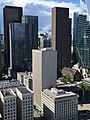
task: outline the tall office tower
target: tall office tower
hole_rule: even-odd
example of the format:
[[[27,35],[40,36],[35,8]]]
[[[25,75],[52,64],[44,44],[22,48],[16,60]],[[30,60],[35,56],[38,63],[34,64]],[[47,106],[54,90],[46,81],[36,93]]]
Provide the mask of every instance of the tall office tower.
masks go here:
[[[66,66],[66,67],[70,67],[71,63],[71,19],[69,17],[69,9],[67,8],[62,8],[56,7],[52,9],[52,47],[57,50],[57,72],[59,77],[60,73],[60,72],[62,68]]]
[[[31,42],[31,48],[33,49],[37,49],[38,47],[38,17],[36,16],[22,16],[22,23],[26,23],[30,25],[28,25],[29,27],[29,38]]]
[[[87,15],[84,15],[76,13],[74,15],[75,20],[74,18],[74,25],[73,29],[74,27],[73,33],[74,31],[73,35],[74,35],[73,41],[74,49],[73,53],[74,51],[74,55],[76,55],[76,58],[80,65],[80,66],[89,70],[89,74],[90,72],[90,24],[88,20],[87,19]]]
[[[33,65],[32,63],[33,67],[32,66],[33,70],[33,85],[34,97],[34,101],[36,105],[37,105],[40,110],[41,108],[41,91],[44,89],[49,88],[53,86],[56,86],[57,72],[57,52],[51,48],[44,48],[40,50],[33,50],[32,53],[32,57]]]
[[[30,56],[31,52],[31,45],[29,37],[29,28],[28,24],[24,23],[10,23],[9,25],[10,41],[10,68],[12,72],[10,73],[12,73],[12,77],[16,78],[16,72],[18,72],[31,71],[31,54]]]
[[[16,22],[21,22],[22,17],[21,19],[22,13],[22,7],[7,6],[6,6],[3,8],[4,22],[4,33],[5,47],[5,64],[6,68],[8,68],[10,64],[10,49],[9,36],[9,23]]]
[[[8,89],[0,91],[1,105],[1,111],[3,119],[4,120],[17,120],[17,109],[16,105],[17,107],[16,102],[16,96],[14,92],[13,93],[12,89]]]
[[[17,100],[17,119],[20,120],[33,120],[33,92],[29,89],[25,87],[18,87],[20,88],[16,88]]]
[[[77,95],[71,92],[67,92],[62,90],[58,90],[55,88],[51,88],[51,90],[49,89],[45,89],[42,93],[42,106],[45,118],[51,120],[78,120],[78,107],[77,109],[78,105],[78,99]]]
[[[73,60],[74,64],[78,63],[78,59],[77,54],[75,51],[76,51],[76,44],[75,46],[76,42],[77,31],[78,23],[77,25],[77,20],[79,13],[77,12],[74,13],[73,24]]]
[[[30,44],[29,44],[31,48],[30,53],[31,51],[30,55],[31,63],[31,68],[32,70],[32,49],[38,49],[38,16],[22,16],[22,23],[27,23],[29,27],[29,36]]]

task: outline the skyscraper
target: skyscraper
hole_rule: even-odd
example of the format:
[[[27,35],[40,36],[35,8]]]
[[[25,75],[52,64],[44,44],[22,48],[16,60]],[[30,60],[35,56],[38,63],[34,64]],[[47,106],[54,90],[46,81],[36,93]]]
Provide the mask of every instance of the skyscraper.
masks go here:
[[[28,54],[30,54],[31,68],[32,70],[32,49],[38,49],[38,16],[22,16],[22,23],[24,23],[28,24],[29,29],[28,27],[29,33],[29,38],[30,44],[29,44],[31,48],[30,53]]]
[[[8,68],[10,64],[10,47],[9,44],[10,46],[9,41],[9,23],[16,22],[21,22],[22,17],[21,19],[22,13],[22,7],[7,6],[6,6],[3,8],[4,22],[4,33],[5,47],[5,66]]]
[[[69,9],[67,8],[62,8],[56,7],[52,9],[52,47],[57,50],[57,72],[59,77],[60,73],[60,72],[62,68],[66,66],[69,67],[71,64],[71,19],[69,17]]]
[[[9,26],[9,30],[10,36],[9,34],[10,38],[10,69],[12,69],[12,72],[15,72],[15,76],[16,76],[16,72],[31,71],[31,54],[30,56],[31,52],[31,45],[30,41],[31,42],[29,38],[29,28],[28,24],[24,23],[10,23]]]
[[[27,23],[29,27],[29,38],[31,42],[31,48],[33,49],[37,49],[38,47],[38,16],[22,16],[22,23]]]
[[[80,13],[75,13],[74,16],[75,20],[74,18],[74,25],[73,29],[74,27],[73,33],[74,37],[73,38],[74,52],[73,50],[75,57],[76,55],[77,62],[79,62],[80,66],[85,68],[89,70],[89,74],[90,72],[90,24],[88,20],[87,19],[87,15],[79,14]]]
[[[33,83],[34,99],[35,103],[40,109],[41,107],[41,91],[44,89],[49,88],[53,86],[56,86],[57,72],[57,54],[56,50],[54,50],[51,48],[42,48],[44,49],[37,50],[33,50],[32,54],[33,68],[32,66],[33,70]]]

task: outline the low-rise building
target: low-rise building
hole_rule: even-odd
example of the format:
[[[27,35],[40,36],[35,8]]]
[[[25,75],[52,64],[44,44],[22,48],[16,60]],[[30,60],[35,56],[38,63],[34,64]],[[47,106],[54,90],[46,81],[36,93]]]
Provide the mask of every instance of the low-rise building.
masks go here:
[[[20,81],[13,79],[11,80],[0,80],[0,89],[4,89],[8,88],[17,87],[21,86]]]
[[[17,72],[17,80],[19,80],[21,84],[25,85],[27,87],[32,90],[33,90],[33,83],[32,85],[33,77],[31,72],[24,71],[26,72]]]
[[[18,120],[33,120],[33,93],[29,88],[23,87],[18,87],[20,88],[16,88],[17,102],[17,112],[18,110],[17,116]]]
[[[82,101],[84,98],[84,89],[80,87],[76,86],[78,85],[71,84],[67,84],[65,85],[61,85],[57,86],[57,88],[58,90],[63,89],[63,90],[68,92],[72,92],[78,95],[78,102]]]
[[[77,120],[78,118],[78,99],[77,95],[71,92],[66,92],[63,90],[57,90],[56,88],[52,88],[50,89],[52,90],[48,89],[43,90],[41,97],[42,107],[43,112],[46,119],[51,120]]]
[[[79,120],[90,120],[90,104],[88,103],[84,104],[86,103],[82,104],[78,104],[78,116]]]
[[[1,106],[1,112],[3,119],[4,120],[17,120],[17,111],[16,100],[16,96],[12,89],[6,89],[5,91],[5,89],[1,91],[0,92]]]
[[[38,37],[39,45],[38,47],[41,48],[51,47],[52,45],[51,41],[47,36],[47,35],[41,33]]]

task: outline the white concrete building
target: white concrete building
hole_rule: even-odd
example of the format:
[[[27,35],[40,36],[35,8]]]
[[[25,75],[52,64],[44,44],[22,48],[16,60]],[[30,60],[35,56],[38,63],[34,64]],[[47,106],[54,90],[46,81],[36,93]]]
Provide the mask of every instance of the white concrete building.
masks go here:
[[[0,120],[2,120],[2,116],[0,112]]]
[[[47,36],[47,35],[41,33],[38,37],[39,41],[39,46],[37,47],[42,48],[51,47],[52,45],[51,46],[51,41]]]
[[[4,120],[17,120],[17,108],[16,105],[17,107],[16,102],[16,96],[14,92],[13,93],[12,89],[6,89],[5,91],[5,89],[1,91],[0,92],[1,106],[1,112],[3,119]]]
[[[33,93],[29,88],[23,87],[18,87],[20,88],[16,88],[17,100],[17,107],[18,115],[17,113],[18,120],[33,120]]]
[[[78,107],[77,109],[78,105],[78,99],[77,95],[71,92],[66,92],[62,90],[58,90],[55,88],[51,88],[51,90],[49,89],[45,89],[42,93],[42,98],[41,96],[42,103],[42,107],[45,118],[47,118],[49,120],[78,120]]]
[[[29,89],[33,90],[33,84],[32,86],[33,76],[31,72],[24,71],[26,72],[17,72],[17,80],[21,81],[20,82],[20,84],[22,84],[29,88]]]
[[[49,88],[53,86],[56,86],[57,72],[57,51],[56,51],[51,48],[42,48],[44,49],[37,50],[33,50],[32,53],[32,63],[33,79],[33,85],[34,97],[34,101],[36,105],[37,105],[40,110],[41,106],[41,91],[44,89]]]
[[[0,80],[0,89],[2,89],[5,88],[3,89],[8,88],[17,87],[21,86],[20,81],[13,79],[11,80]]]

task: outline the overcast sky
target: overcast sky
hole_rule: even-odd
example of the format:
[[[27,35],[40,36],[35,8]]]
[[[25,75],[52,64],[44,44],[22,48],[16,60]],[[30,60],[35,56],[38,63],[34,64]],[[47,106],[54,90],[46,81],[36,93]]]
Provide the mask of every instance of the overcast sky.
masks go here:
[[[70,18],[74,17],[73,16],[73,12],[78,11],[79,9],[79,0],[0,0],[0,24],[2,32],[3,30],[3,8],[5,5],[18,6],[23,7],[23,11],[24,15],[34,15],[38,16],[39,22],[39,30],[46,31],[47,33],[48,29],[51,29],[51,8],[56,7],[65,7],[70,8]]]

